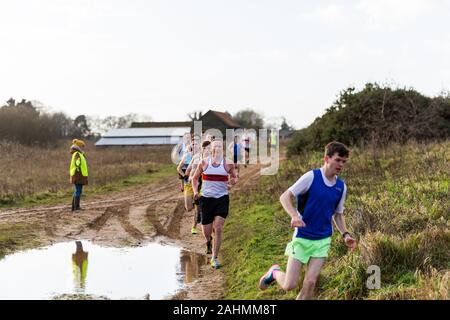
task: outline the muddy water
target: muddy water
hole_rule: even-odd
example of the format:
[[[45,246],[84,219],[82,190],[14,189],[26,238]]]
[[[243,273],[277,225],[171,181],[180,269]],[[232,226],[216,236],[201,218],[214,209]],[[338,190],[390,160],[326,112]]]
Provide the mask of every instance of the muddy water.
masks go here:
[[[29,250],[6,256],[0,262],[0,299],[53,299],[65,296],[84,295],[114,299],[160,299],[168,297],[180,289],[187,283],[194,281],[200,274],[200,267],[208,262],[205,256],[189,252],[176,247],[152,243],[141,247],[121,248],[110,248],[98,246],[88,241],[73,241],[58,244],[40,249]]]

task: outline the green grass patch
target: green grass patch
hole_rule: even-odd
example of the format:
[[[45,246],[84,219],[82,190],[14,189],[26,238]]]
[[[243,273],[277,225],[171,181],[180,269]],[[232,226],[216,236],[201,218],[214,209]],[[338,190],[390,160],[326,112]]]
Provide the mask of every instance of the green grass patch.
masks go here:
[[[284,225],[286,219],[280,218],[283,213],[279,208],[267,205],[254,205],[243,209],[240,205],[243,198],[236,200],[231,209],[231,213],[227,219],[225,230],[223,248],[223,257],[226,268],[226,278],[227,292],[226,299],[257,299],[284,298],[285,295],[272,288],[262,293],[257,287],[260,276],[274,263],[278,263],[284,268],[287,260],[284,254],[285,245],[290,239],[293,231]]]
[[[39,245],[39,241],[35,235],[36,230],[32,225],[20,224],[8,225],[10,224],[0,224],[0,259],[4,257],[7,254],[17,250],[29,248],[34,247]]]
[[[395,145],[377,149],[371,147],[364,149],[354,148],[342,176],[348,187],[348,191],[344,213],[349,230],[358,237],[359,247],[355,252],[349,252],[340,235],[335,233],[327,261],[319,278],[316,297],[320,299],[449,299],[450,257],[450,212],[448,166],[450,162],[450,141],[429,144],[419,144]],[[279,204],[279,196],[308,170],[322,166],[322,152],[310,152],[290,159],[282,163],[278,175],[261,177],[258,185],[246,190],[245,196],[232,196],[231,209],[224,231],[223,255],[228,299],[294,299],[300,290],[286,293],[274,285],[265,291],[260,291],[257,287],[260,276],[274,263],[278,263],[285,269],[287,258],[284,254],[285,246],[291,239],[293,231],[290,227],[290,219]],[[381,290],[368,290],[366,283],[370,275],[367,271],[370,265],[379,265],[381,273]]]
[[[150,164],[147,169],[143,173],[125,178],[119,179],[103,185],[97,185],[94,183],[84,187],[83,192],[83,198],[88,200],[91,196],[98,195],[102,195],[111,192],[126,190],[128,188],[155,182],[159,181],[176,174],[176,170],[173,164],[168,164],[164,165],[160,164]],[[6,196],[0,199],[0,209],[4,208],[29,207],[37,205],[52,205],[62,203],[70,203],[72,196],[73,190],[68,188],[67,189],[54,191],[45,191],[31,195],[17,196],[16,197]]]

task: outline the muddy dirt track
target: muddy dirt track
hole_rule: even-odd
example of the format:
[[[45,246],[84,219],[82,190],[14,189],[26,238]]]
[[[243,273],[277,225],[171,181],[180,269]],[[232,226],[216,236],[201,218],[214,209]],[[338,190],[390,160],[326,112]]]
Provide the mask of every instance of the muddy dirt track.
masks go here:
[[[192,235],[190,231],[193,219],[193,211],[186,213],[184,207],[183,195],[179,188],[180,182],[175,176],[161,182],[127,189],[123,191],[100,196],[91,197],[87,200],[81,202],[82,211],[71,212],[70,205],[40,206],[24,209],[9,209],[0,211],[0,223],[11,225],[31,225],[33,230],[33,238],[43,245],[48,245],[59,242],[74,240],[88,240],[100,245],[114,247],[137,246],[152,242],[175,245],[200,254],[205,254],[205,241],[202,234]],[[224,295],[223,276],[222,269],[214,270],[206,263],[202,268],[200,277],[196,281],[189,284],[181,291],[171,298],[178,299],[221,299]],[[260,177],[260,166],[253,165],[246,168],[242,167],[238,184],[231,189],[231,201],[233,201],[233,194],[257,182]],[[89,195],[89,186],[83,191]]]

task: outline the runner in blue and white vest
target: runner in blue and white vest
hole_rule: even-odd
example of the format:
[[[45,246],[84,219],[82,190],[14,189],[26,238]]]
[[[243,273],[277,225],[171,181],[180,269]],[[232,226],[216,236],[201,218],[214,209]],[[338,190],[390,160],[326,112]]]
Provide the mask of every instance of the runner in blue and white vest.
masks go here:
[[[309,299],[313,298],[316,282],[328,255],[333,231],[332,219],[341,234],[346,245],[353,250],[357,247],[356,241],[347,230],[343,213],[347,187],[342,179],[338,178],[349,156],[349,150],[345,145],[339,142],[331,142],[325,148],[324,164],[321,168],[309,171],[300,177],[297,182],[281,195],[280,201],[284,209],[291,217],[291,225],[295,230],[292,241],[287,245],[285,253],[288,257],[286,272],[282,272],[277,264],[271,266],[267,272],[260,278],[259,285],[260,289],[265,290],[272,282],[277,282],[280,287],[286,291],[297,288],[302,265],[307,265],[307,270],[304,279],[302,288],[296,299]],[[298,202],[295,208],[293,204],[294,199]]]

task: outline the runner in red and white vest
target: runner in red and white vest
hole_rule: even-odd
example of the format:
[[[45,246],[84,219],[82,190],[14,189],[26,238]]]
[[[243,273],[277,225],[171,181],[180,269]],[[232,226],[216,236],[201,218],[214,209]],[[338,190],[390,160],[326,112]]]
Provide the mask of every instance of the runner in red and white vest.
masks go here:
[[[212,253],[211,266],[216,269],[221,266],[218,260],[218,255],[221,244],[223,227],[229,210],[229,199],[228,190],[230,185],[234,185],[237,181],[237,176],[233,162],[227,162],[224,157],[223,152],[223,142],[219,140],[212,141],[212,156],[207,159],[203,159],[196,169],[192,181],[194,192],[194,199],[200,198],[200,204],[202,215],[201,221],[203,234],[207,242],[207,254]],[[202,175],[202,187],[199,195],[198,188],[198,178]],[[211,235],[214,227],[214,243],[212,247]]]

